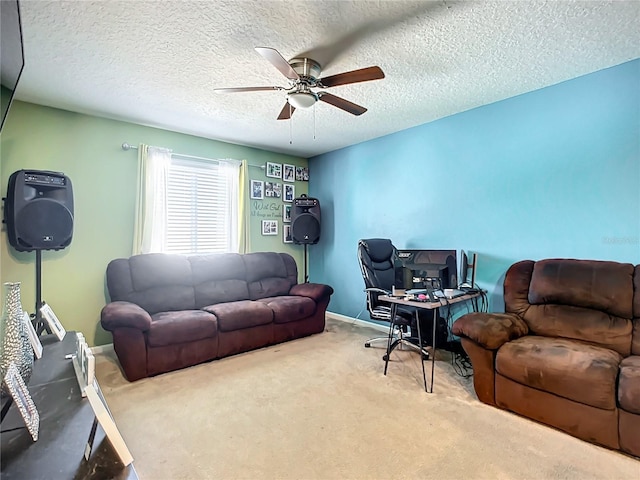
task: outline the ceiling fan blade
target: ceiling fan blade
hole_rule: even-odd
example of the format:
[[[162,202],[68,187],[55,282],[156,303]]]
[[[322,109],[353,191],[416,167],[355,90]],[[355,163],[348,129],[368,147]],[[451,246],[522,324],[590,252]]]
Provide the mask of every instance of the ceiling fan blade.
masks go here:
[[[281,90],[285,89],[283,87],[275,86],[271,86],[269,87],[247,87],[225,88],[215,88],[213,91],[216,93],[236,93],[258,91],[264,91]]]
[[[381,79],[385,77],[384,73],[379,66],[373,66],[365,68],[342,73],[320,79],[320,82],[323,87],[331,87],[341,85]]]
[[[294,107],[287,102],[286,102],[277,119],[280,120],[286,120],[291,118],[291,116],[295,110],[295,107]]]
[[[357,70],[353,70],[349,72],[339,73],[336,75],[332,75],[329,77],[321,78],[320,81],[321,86],[326,87],[334,87],[338,85],[345,85],[349,83],[367,82],[370,80],[379,80],[384,77],[384,73],[380,67],[368,67]]]
[[[367,111],[367,109],[342,98],[325,92],[318,93],[319,100],[323,101],[354,115],[359,116]]]
[[[299,76],[291,66],[278,51],[272,48],[266,47],[255,47],[256,51],[279,70],[285,77],[291,80],[298,80]]]

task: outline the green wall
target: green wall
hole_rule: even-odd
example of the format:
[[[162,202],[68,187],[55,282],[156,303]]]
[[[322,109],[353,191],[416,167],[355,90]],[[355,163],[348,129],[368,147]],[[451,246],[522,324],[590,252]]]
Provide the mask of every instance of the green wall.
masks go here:
[[[71,179],[74,196],[74,236],[70,246],[63,251],[42,251],[42,299],[50,304],[66,329],[81,331],[92,346],[112,343],[111,335],[99,326],[100,310],[108,300],[105,282],[106,266],[111,259],[131,256],[137,168],[137,150],[122,151],[121,144],[125,142],[136,145],[140,143],[171,148],[174,152],[209,158],[229,158],[249,161],[249,179],[268,180],[260,166],[272,162],[307,167],[305,159],[124,122],[111,120],[20,102],[14,102],[0,136],[0,179],[2,197],[6,197],[8,177],[16,170],[29,169],[61,171]],[[252,251],[276,251],[292,253],[298,265],[300,281],[303,275],[303,249],[302,245],[284,244],[282,238],[282,199],[250,200],[250,243]],[[22,283],[22,307],[32,314],[35,308],[35,252],[17,252],[8,244],[5,225],[0,236],[0,282],[18,281]],[[261,221],[265,218],[278,219],[278,236],[261,236]],[[308,192],[308,183],[299,181],[295,183],[295,196]]]

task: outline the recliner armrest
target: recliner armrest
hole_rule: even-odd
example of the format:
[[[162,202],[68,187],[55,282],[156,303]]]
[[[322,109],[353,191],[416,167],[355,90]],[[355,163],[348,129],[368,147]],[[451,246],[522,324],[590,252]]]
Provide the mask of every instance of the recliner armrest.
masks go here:
[[[293,285],[289,293],[291,295],[295,295],[309,297],[318,303],[332,295],[334,291],[332,287],[324,284],[310,283],[302,283]]]
[[[496,350],[506,343],[528,334],[529,330],[527,325],[518,315],[503,313],[486,313],[474,312],[462,316],[453,323],[451,332],[455,335],[468,338],[488,350]]]
[[[139,306],[133,303],[124,301],[115,301],[106,305],[101,312],[101,325],[105,330],[112,331],[119,327],[134,328],[143,331],[149,330],[152,321],[150,314]]]

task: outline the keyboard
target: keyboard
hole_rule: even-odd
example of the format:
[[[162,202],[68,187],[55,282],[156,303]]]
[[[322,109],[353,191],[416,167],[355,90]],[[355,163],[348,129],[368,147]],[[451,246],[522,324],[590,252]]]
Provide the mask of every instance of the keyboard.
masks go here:
[[[434,290],[434,295],[439,298],[449,298],[449,299],[458,297],[466,294],[467,292],[464,291],[459,289],[451,289],[450,288],[451,292],[450,294],[449,289],[447,289],[448,296],[447,294],[446,296],[443,290]]]
[[[410,290],[406,290],[406,294],[409,295],[413,295],[426,294],[428,290],[424,289],[408,289]]]

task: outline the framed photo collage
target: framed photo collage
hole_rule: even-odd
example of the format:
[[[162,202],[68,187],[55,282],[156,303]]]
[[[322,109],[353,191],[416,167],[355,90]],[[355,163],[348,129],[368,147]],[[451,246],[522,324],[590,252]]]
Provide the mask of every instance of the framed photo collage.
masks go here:
[[[309,181],[309,176],[308,167],[302,167],[286,164],[267,162],[265,168],[265,174],[268,179],[267,181],[259,180],[250,180],[250,200],[281,199],[283,203],[282,216],[282,235],[283,243],[293,243],[291,228],[291,218],[292,206],[295,195],[295,181]],[[261,234],[265,236],[274,236],[279,234],[278,229],[278,220],[270,219],[261,221]]]

